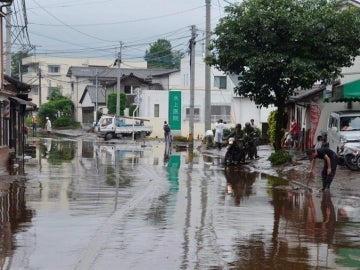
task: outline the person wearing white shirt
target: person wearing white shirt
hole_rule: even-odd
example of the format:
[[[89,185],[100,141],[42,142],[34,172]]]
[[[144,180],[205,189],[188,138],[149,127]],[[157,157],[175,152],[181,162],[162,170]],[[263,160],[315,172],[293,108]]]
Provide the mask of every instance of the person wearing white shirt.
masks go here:
[[[225,126],[225,124],[222,119],[219,119],[215,124],[215,144],[219,151],[222,147],[223,135],[223,130]]]

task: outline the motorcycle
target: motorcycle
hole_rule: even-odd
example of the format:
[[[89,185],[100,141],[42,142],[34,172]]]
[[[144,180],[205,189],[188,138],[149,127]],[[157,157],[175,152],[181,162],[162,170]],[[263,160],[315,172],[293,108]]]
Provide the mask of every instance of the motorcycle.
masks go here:
[[[347,168],[353,171],[357,171],[360,170],[360,144],[356,143],[347,143],[341,147],[338,153],[338,162],[340,165],[344,164]]]
[[[228,139],[228,144],[227,149],[224,160],[225,165],[235,165],[244,164],[245,162],[245,156],[246,156],[245,152],[244,141],[241,139],[236,140],[233,136]]]

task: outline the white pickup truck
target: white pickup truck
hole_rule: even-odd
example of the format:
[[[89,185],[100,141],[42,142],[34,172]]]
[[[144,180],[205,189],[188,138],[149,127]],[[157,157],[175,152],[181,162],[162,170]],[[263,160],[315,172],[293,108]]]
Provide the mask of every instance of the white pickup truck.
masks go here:
[[[152,133],[152,126],[146,125],[143,123],[150,120],[145,119],[129,117],[122,117],[111,115],[102,115],[97,124],[94,130],[98,133],[98,137],[101,137],[107,140],[115,138],[120,138],[133,136],[133,139],[144,138]]]

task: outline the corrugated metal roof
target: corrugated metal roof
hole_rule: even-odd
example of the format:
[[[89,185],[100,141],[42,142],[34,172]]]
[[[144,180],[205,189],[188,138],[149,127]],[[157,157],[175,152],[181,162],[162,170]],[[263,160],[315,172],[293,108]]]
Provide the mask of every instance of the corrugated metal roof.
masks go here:
[[[306,99],[324,91],[325,89],[326,91],[326,87],[325,85],[321,85],[321,86],[308,90],[301,90],[303,91],[296,93],[298,94],[290,97],[289,96],[289,101],[294,101],[292,102],[299,101]]]

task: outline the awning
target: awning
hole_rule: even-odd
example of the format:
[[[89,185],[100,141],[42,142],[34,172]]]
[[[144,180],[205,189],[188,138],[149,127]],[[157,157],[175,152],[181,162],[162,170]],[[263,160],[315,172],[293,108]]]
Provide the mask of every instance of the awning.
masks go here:
[[[360,80],[356,80],[356,81],[349,82],[341,85],[335,86],[333,90],[333,94],[329,101],[332,102],[338,102],[343,101],[341,102],[356,101],[360,101]]]
[[[25,100],[15,97],[9,97],[9,101],[10,100],[14,102],[19,104],[24,105],[28,108],[34,109],[34,107],[35,109],[37,105],[29,101]]]

